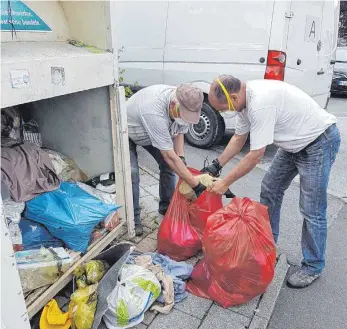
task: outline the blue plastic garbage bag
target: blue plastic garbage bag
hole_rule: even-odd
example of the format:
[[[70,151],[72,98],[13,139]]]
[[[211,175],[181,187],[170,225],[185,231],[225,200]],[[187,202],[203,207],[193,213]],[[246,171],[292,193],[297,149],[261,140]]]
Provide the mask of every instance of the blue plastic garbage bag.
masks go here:
[[[64,247],[64,242],[50,234],[48,230],[41,224],[25,218],[21,218],[19,225],[22,235],[22,243],[24,250],[28,250],[39,249],[42,247],[48,248],[51,247],[55,248],[60,247]]]
[[[44,225],[52,235],[60,239],[71,249],[85,253],[91,234],[95,226],[106,218],[108,214],[119,209],[119,206],[111,204],[106,204],[84,191],[74,183],[67,182],[63,182],[57,190],[45,193],[31,200],[26,203],[26,209],[24,215],[27,218],[40,223]]]

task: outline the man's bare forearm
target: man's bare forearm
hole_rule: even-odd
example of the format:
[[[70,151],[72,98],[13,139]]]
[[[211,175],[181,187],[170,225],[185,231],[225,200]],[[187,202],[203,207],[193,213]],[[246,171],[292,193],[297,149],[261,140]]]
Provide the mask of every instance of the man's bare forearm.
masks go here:
[[[182,134],[180,134],[176,136],[174,140],[174,149],[175,153],[179,156],[184,156],[184,135]]]
[[[265,151],[265,148],[260,150],[254,151],[250,151],[238,164],[238,165],[233,168],[227,176],[223,178],[227,186],[231,185],[240,178],[244,176],[250,172],[259,162],[263,156]]]
[[[244,145],[247,139],[248,136],[248,132],[247,134],[241,135],[234,135],[229,142],[227,146],[223,152],[218,158],[219,163],[222,167],[227,163],[236,155],[240,152]]]
[[[161,152],[164,158],[164,159],[173,171],[184,181],[189,185],[192,187],[194,187],[198,185],[199,181],[196,177],[194,177],[190,171],[187,168],[183,162],[176,153],[172,150],[168,151],[163,151]]]

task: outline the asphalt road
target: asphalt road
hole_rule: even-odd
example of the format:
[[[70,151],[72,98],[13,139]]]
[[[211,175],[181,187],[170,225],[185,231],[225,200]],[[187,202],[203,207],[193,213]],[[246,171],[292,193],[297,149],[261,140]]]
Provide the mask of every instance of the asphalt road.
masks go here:
[[[338,117],[338,125],[342,139],[341,147],[332,171],[329,184],[328,207],[328,224],[329,230],[327,252],[327,267],[322,277],[310,287],[304,290],[295,290],[283,287],[274,311],[269,327],[271,329],[304,329],[347,328],[347,284],[347,249],[346,245],[347,227],[347,175],[346,171],[347,155],[347,98],[332,98],[327,110]],[[300,264],[301,256],[300,240],[301,236],[302,219],[299,209],[299,186],[298,181],[294,181],[286,192],[282,207],[279,244],[279,249],[286,254],[291,264]],[[276,147],[270,145],[267,149],[265,156],[259,165],[250,174],[231,185],[231,189],[237,196],[247,196],[259,201],[260,183],[276,151]],[[220,145],[207,150],[199,149],[186,145],[186,157],[189,165],[198,168],[202,168],[206,156],[211,161],[221,153],[231,136],[229,132]],[[140,148],[139,153],[140,164],[146,166],[158,173],[158,166],[147,152]],[[223,169],[224,173],[231,169],[249,149],[249,144],[245,146],[238,158],[233,160]]]

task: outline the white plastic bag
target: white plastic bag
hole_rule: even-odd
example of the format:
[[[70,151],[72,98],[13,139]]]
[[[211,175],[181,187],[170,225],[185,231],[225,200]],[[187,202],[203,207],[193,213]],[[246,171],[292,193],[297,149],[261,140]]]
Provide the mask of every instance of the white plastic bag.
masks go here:
[[[23,202],[17,202],[10,200],[5,200],[7,201],[3,201],[4,210],[4,214],[6,218],[10,219],[13,223],[18,224],[20,221],[21,217],[21,213],[24,211],[25,207],[25,203]]]
[[[133,327],[143,321],[145,311],[150,308],[153,303],[159,296],[161,292],[161,285],[155,276],[152,272],[137,265],[123,265],[120,274],[117,285],[107,299],[108,305],[108,309],[103,318],[108,329],[117,329]]]
[[[116,199],[116,195],[114,194],[107,193],[96,189],[88,185],[77,181],[76,184],[82,189],[86,192],[100,200],[107,204],[117,204]]]

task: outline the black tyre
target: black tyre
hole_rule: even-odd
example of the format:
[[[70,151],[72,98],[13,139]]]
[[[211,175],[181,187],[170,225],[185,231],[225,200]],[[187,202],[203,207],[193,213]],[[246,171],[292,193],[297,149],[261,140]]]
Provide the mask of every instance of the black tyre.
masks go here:
[[[188,133],[185,136],[188,143],[196,147],[201,148],[210,148],[214,144],[219,143],[224,136],[225,130],[225,125],[224,120],[218,112],[212,108],[210,104],[204,101],[202,108],[199,123],[194,125],[190,125]]]

